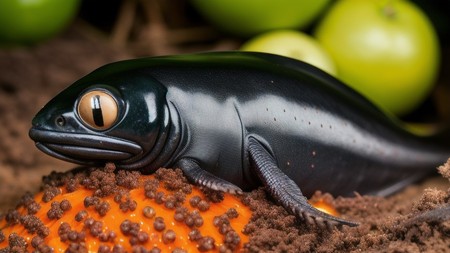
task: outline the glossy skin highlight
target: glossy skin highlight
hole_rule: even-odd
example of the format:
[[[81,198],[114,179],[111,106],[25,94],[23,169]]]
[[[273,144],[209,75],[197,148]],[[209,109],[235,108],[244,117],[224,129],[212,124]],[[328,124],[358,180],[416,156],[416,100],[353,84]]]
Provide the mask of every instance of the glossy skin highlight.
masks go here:
[[[49,154],[68,161],[88,165],[99,164],[112,161],[120,168],[141,170],[150,173],[160,167],[180,167],[191,181],[218,190],[233,192],[251,189],[263,183],[276,200],[300,217],[313,213],[302,198],[318,190],[338,195],[350,195],[354,192],[385,195],[397,190],[433,171],[436,166],[447,160],[450,150],[433,144],[404,130],[397,122],[384,114],[361,96],[329,75],[310,65],[287,58],[260,53],[224,52],[192,55],[160,57],[125,61],[104,66],[81,79],[55,97],[35,117],[30,135],[40,149]],[[94,130],[81,121],[74,106],[82,95],[93,90],[104,90],[113,95],[118,103],[118,120],[107,130]],[[283,198],[290,187],[298,192],[293,202],[302,202],[301,208]],[[61,116],[65,119],[62,126],[56,123]]]

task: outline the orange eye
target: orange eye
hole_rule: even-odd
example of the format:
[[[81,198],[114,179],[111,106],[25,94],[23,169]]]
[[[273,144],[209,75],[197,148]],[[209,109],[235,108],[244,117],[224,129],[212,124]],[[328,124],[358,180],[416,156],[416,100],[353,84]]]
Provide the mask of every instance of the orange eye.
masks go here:
[[[94,90],[96,91],[91,91],[83,95],[79,101],[77,108],[78,114],[84,123],[87,126],[97,130],[104,130],[110,128],[114,124],[118,117],[118,105],[115,99],[111,95],[106,92],[99,90]]]

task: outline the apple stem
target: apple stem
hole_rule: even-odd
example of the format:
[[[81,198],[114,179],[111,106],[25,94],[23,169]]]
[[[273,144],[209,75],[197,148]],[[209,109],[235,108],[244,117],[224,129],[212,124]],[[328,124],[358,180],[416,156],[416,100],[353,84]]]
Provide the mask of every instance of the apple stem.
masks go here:
[[[397,12],[394,6],[394,0],[387,0],[382,6],[382,14],[391,19],[394,19],[396,16]]]

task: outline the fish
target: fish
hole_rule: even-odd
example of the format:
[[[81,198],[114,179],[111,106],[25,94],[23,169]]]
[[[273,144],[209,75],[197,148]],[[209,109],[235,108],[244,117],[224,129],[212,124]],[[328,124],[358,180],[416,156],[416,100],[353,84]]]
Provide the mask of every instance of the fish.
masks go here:
[[[355,192],[383,196],[391,194],[430,174],[450,156],[450,147],[437,143],[431,138],[412,133],[396,118],[380,109],[364,97],[332,76],[309,64],[286,57],[263,53],[228,51],[131,59],[108,64],[79,79],[48,102],[33,119],[29,135],[39,149],[51,156],[70,162],[87,166],[95,166],[113,162],[119,169],[138,170],[149,174],[161,167],[179,168],[192,183],[218,191],[240,193],[263,186],[273,199],[305,223],[330,227],[337,226],[357,226],[358,222],[350,221],[324,213],[308,203],[307,199],[316,191],[328,192],[336,196],[350,196]]]

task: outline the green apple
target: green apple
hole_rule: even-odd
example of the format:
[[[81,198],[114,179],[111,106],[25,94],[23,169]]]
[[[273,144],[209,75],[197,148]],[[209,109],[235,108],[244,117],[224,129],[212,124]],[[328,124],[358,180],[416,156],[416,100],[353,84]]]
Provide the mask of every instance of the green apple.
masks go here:
[[[281,55],[301,60],[317,67],[333,75],[336,75],[336,69],[331,58],[322,48],[316,40],[307,34],[298,31],[290,30],[278,30],[276,31],[268,32],[255,37],[244,44],[239,50],[248,51],[263,52]]]
[[[80,1],[78,0],[0,0],[0,44],[32,44],[49,38],[63,29],[76,14]]]
[[[211,22],[227,32],[244,37],[250,37],[262,32],[277,29],[303,28],[312,22],[321,12],[331,0],[191,0],[192,3],[203,16]]]
[[[413,110],[427,97],[435,81],[439,67],[440,53],[437,36],[429,20],[420,9],[408,1],[400,0],[342,0],[335,3],[318,25],[315,32],[316,38],[332,57],[336,65],[339,78],[366,96],[381,107],[398,115],[403,115]]]

